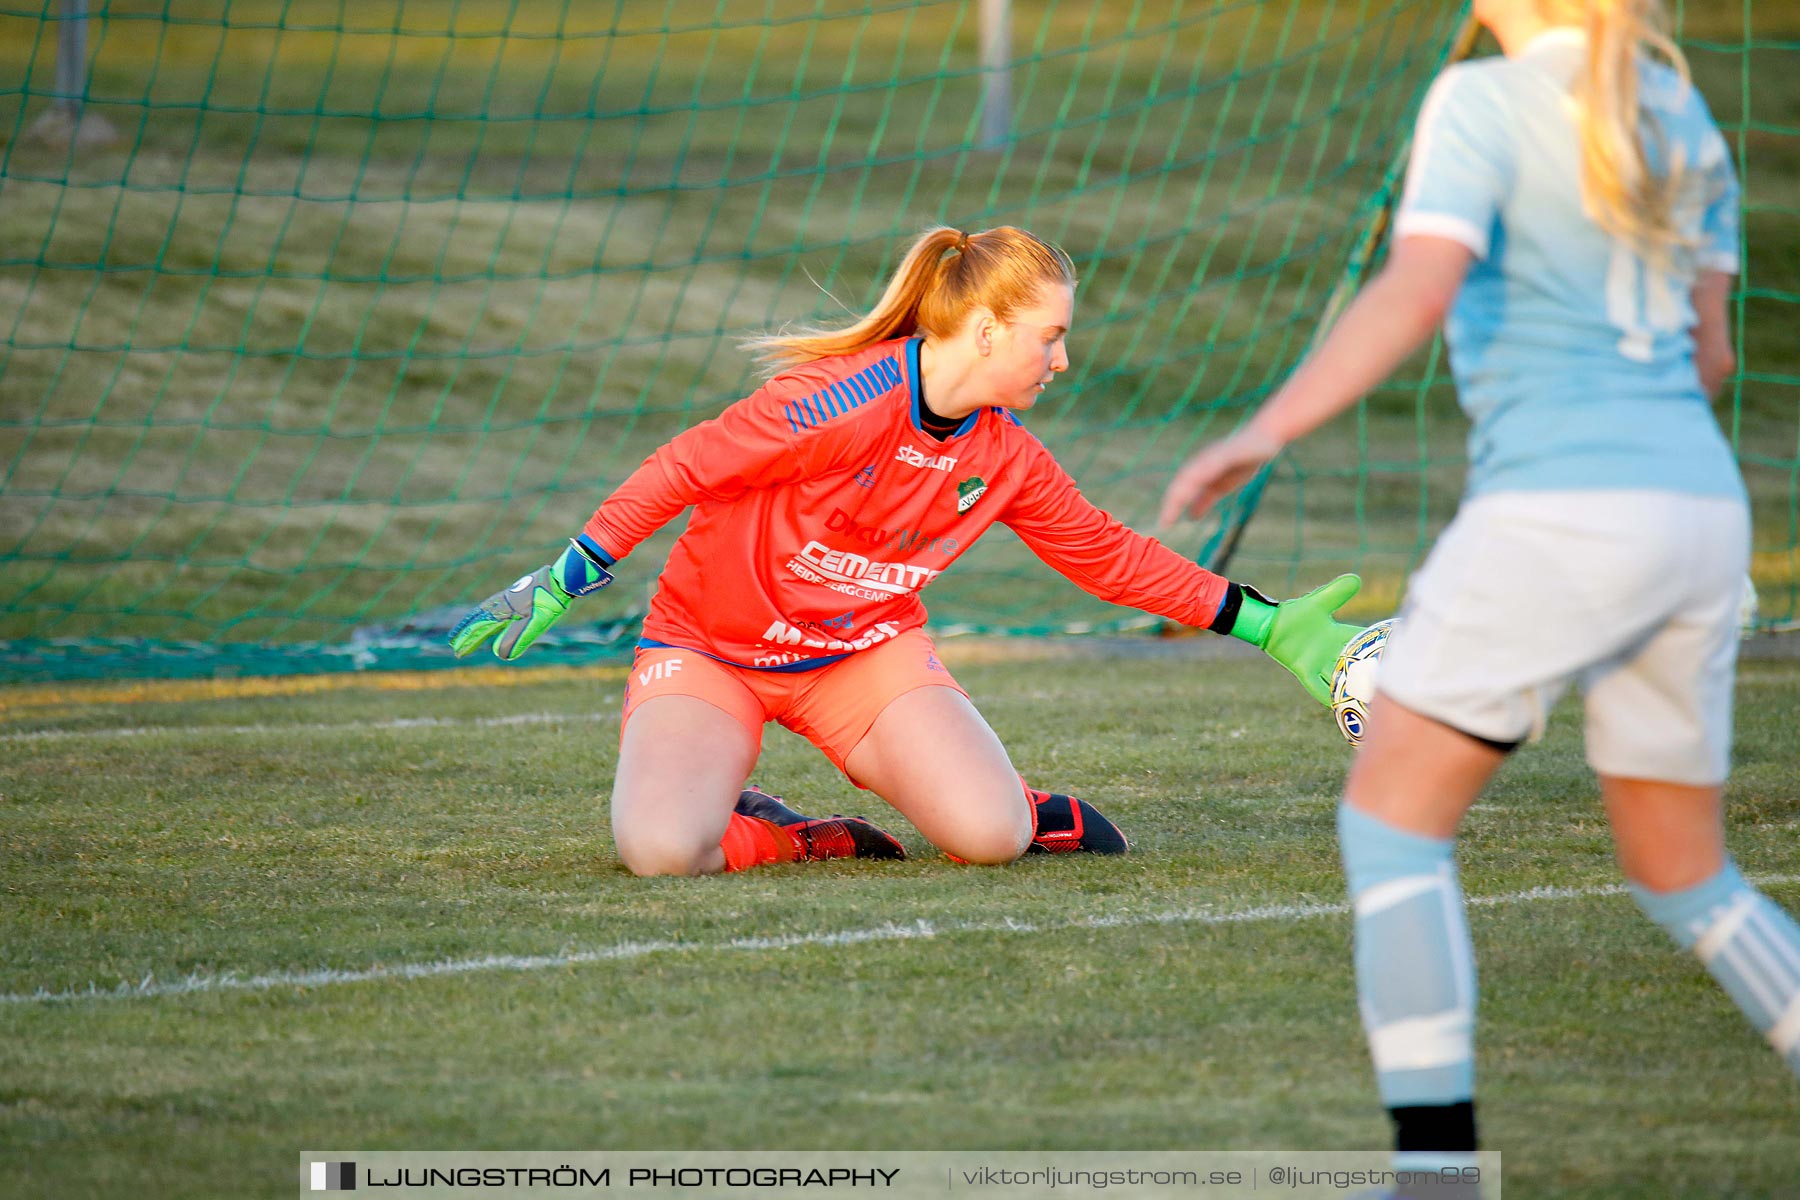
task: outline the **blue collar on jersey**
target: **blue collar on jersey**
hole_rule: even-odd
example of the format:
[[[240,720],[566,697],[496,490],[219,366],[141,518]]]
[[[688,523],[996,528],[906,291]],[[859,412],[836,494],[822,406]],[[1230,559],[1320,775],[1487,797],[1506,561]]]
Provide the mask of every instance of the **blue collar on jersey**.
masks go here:
[[[915,430],[926,433],[921,414],[923,402],[923,384],[919,356],[924,338],[915,336],[907,341],[905,356],[910,393],[910,417]],[[957,428],[945,440],[962,436],[973,429],[982,412],[979,408],[969,414]]]

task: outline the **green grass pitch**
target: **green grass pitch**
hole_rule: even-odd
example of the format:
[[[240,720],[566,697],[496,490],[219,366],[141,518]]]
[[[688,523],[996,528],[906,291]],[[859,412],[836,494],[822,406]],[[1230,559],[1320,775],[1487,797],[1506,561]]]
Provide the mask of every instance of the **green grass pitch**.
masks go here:
[[[1370,1149],[1386,1142],[1355,1011],[1331,814],[1348,754],[1327,717],[1271,666],[1207,641],[1154,657],[1096,656],[1052,647],[1015,661],[949,642],[949,659],[1029,776],[1096,799],[1135,839],[1127,859],[1033,859],[1003,870],[958,868],[791,734],[771,730],[757,779],[804,806],[883,819],[907,838],[911,862],[787,867],[701,880],[633,880],[614,860],[604,810],[615,755],[619,669],[458,672],[416,677],[0,691],[0,1194],[19,1197],[290,1195],[296,1151],[326,1145],[421,1149]],[[1469,819],[1460,856],[1481,958],[1479,1069],[1484,1128],[1517,1196],[1779,1196],[1800,1180],[1800,1088],[1708,979],[1622,896],[1571,711],[1564,708],[1547,741],[1518,755]],[[1742,668],[1730,840],[1745,869],[1790,909],[1800,907],[1800,793],[1791,732],[1800,722],[1800,662],[1757,658]]]
[[[1364,1149],[1387,1144],[1355,1009],[1332,816],[1348,750],[1281,672],[1209,639],[1158,656],[1099,656],[1051,644],[1015,660],[946,642],[946,656],[1031,778],[1091,797],[1128,830],[1137,851],[1125,860],[1035,859],[998,871],[955,867],[792,736],[772,730],[758,780],[806,809],[870,815],[906,837],[913,862],[775,869],[707,880],[632,880],[614,860],[604,807],[615,758],[619,668],[70,688],[0,688],[0,1197],[289,1198],[299,1149]],[[1123,41],[1082,71],[1051,57],[1020,96],[1085,119],[1022,144],[1009,174],[942,163],[977,95],[974,76],[925,84],[937,121],[900,120],[854,190],[802,172],[723,193],[673,187],[814,155],[832,133],[853,163],[880,144],[892,101],[886,88],[840,89],[847,46],[779,40],[767,66],[818,96],[783,121],[691,118],[692,101],[737,93],[757,54],[754,26],[713,31],[721,3],[664,2],[643,18],[693,30],[610,68],[615,110],[651,99],[669,111],[643,124],[366,120],[373,95],[402,112],[430,101],[443,60],[453,108],[497,85],[496,112],[531,110],[546,82],[587,95],[593,69],[577,47],[546,75],[552,43],[471,37],[447,60],[435,42],[274,28],[291,7],[300,25],[550,20],[510,0],[435,5],[233,2],[229,39],[209,24],[224,5],[184,5],[156,40],[157,92],[141,84],[152,0],[111,0],[115,32],[94,77],[127,132],[125,147],[72,164],[16,138],[0,188],[0,306],[22,344],[5,363],[0,525],[51,559],[0,561],[0,590],[52,601],[59,618],[0,612],[0,637],[113,633],[129,609],[147,636],[336,637],[363,619],[478,598],[535,563],[641,454],[747,379],[727,332],[790,321],[821,304],[813,274],[853,292],[889,265],[883,230],[1018,212],[1097,263],[1085,278],[1074,378],[1039,410],[1033,427],[1115,511],[1141,517],[1211,412],[1173,411],[1183,391],[1245,403],[1310,333],[1308,299],[1332,281],[1289,255],[1344,225],[1370,181],[1307,176],[1314,191],[1226,223],[1226,210],[1293,189],[1309,155],[1256,132],[1255,101],[1146,106],[1203,61],[1202,83],[1281,59],[1279,19],[1245,43],[1240,25],[1290,13],[1307,33],[1363,26],[1387,6],[1218,4],[1216,39]],[[1484,1129],[1516,1197],[1800,1197],[1800,1089],[1707,977],[1623,896],[1570,710],[1545,743],[1519,754],[1468,821],[1460,858],[1482,977],[1478,1059]],[[1706,4],[1680,4],[1696,74],[1746,166],[1749,281],[1734,312],[1748,374],[1719,408],[1745,456],[1763,538],[1755,568],[1771,620],[1794,615],[1794,300],[1800,293],[1800,73],[1790,68],[1800,3]],[[1443,387],[1422,407],[1403,385],[1310,441],[1271,488],[1235,572],[1284,593],[1355,566],[1370,580],[1361,614],[1381,616],[1459,491],[1463,428]],[[1746,872],[1800,911],[1800,661],[1758,657],[1743,668],[1730,840]],[[858,61],[920,81],[973,58],[965,5],[881,5]],[[964,571],[963,611],[1023,622],[1093,616],[1075,589],[1052,579],[1043,614],[1017,610],[1023,548],[998,540]],[[0,10],[0,78],[49,77],[41,4]],[[1050,39],[1114,46],[1114,26],[1156,20],[1158,5],[1065,6]],[[1091,189],[1131,163],[1201,154],[1167,188]],[[1171,228],[1168,207],[1189,210],[1184,239],[1125,262],[1120,246]],[[639,597],[667,537],[642,550],[610,604]],[[136,561],[89,576],[57,558],[125,547]],[[113,487],[162,504],[151,524],[96,498]],[[0,127],[24,130],[26,95],[0,89]],[[161,274],[38,267],[155,260]],[[449,506],[420,506],[432,482],[455,479]],[[1382,132],[1340,119],[1332,145]],[[1320,56],[1326,81],[1361,42]],[[163,349],[68,354],[75,342]],[[528,355],[463,354],[516,338]],[[129,149],[136,189],[110,188]],[[174,355],[176,341],[247,352]],[[299,187],[359,203],[296,203]],[[801,258],[737,251],[794,242]],[[205,119],[168,98],[206,94]],[[370,302],[370,264],[394,279]]]

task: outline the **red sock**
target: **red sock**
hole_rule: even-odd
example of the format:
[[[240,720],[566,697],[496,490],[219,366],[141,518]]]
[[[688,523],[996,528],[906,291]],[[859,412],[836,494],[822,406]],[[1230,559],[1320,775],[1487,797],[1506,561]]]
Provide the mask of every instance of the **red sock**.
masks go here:
[[[721,843],[727,872],[744,870],[758,865],[798,861],[801,849],[792,834],[769,821],[733,812]]]

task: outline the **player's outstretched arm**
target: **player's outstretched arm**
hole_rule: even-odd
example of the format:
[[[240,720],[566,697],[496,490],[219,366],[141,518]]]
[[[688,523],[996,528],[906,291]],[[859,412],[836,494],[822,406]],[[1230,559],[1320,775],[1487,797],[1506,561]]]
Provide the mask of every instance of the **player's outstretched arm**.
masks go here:
[[[1388,377],[1406,358],[1427,343],[1442,321],[1474,259],[1464,245],[1442,237],[1419,235],[1400,238],[1381,273],[1363,289],[1316,349],[1247,424],[1231,436],[1202,449],[1177,472],[1164,494],[1159,521],[1166,529],[1185,516],[1201,516],[1227,494],[1245,483],[1286,446],[1331,419]]]
[[[570,546],[555,562],[537,569],[489,598],[463,618],[448,637],[456,656],[465,657],[493,638],[495,656],[513,661],[563,616],[573,598],[593,593],[613,581],[608,569],[616,561],[586,534],[570,540]]]
[[[1314,699],[1327,705],[1336,662],[1347,641],[1363,627],[1335,621],[1335,613],[1358,593],[1361,580],[1354,574],[1345,574],[1300,597],[1277,602],[1242,584],[1232,584],[1223,608],[1210,628],[1255,645],[1295,676]]]

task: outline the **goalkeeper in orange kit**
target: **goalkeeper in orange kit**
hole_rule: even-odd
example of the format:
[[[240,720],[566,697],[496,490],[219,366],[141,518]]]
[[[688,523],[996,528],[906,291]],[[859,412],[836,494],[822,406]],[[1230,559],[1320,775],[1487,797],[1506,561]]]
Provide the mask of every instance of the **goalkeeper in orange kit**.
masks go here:
[[[839,857],[904,858],[901,843],[869,822],[851,817],[808,818],[747,784],[771,719],[808,738],[859,787],[876,792],[946,854],[970,863],[1008,863],[1030,850],[1124,851],[1125,837],[1089,803],[1024,785],[999,740],[936,655],[919,594],[995,523],[1004,523],[1047,563],[1095,596],[1243,639],[1266,650],[1323,702],[1336,655],[1354,629],[1332,618],[1358,587],[1353,576],[1281,605],[1200,567],[1093,506],[1018,417],[1066,366],[1076,275],[1064,251],[1018,228],[969,233],[933,228],[916,240],[873,311],[847,328],[765,336],[752,344],[778,371],[759,391],[660,447],[604,501],[561,557],[475,608],[451,634],[459,656],[491,640],[500,658],[515,659],[579,597],[608,584],[614,564],[686,508],[694,510],[661,575],[628,680],[611,815],[622,861],[639,875],[712,873],[772,862]]]

